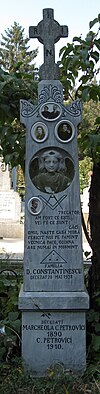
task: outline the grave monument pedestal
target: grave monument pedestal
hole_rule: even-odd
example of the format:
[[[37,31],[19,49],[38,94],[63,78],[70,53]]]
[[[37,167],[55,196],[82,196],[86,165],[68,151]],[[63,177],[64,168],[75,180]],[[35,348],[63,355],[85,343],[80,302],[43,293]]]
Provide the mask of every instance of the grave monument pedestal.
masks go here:
[[[85,313],[88,308],[89,301],[87,292],[84,287],[84,278],[82,244],[81,217],[78,163],[77,138],[77,127],[81,120],[81,106],[80,101],[76,101],[64,107],[62,86],[59,80],[53,79],[54,69],[54,57],[51,57],[51,69],[49,78],[46,77],[44,69],[48,71],[48,55],[50,58],[53,48],[52,46],[61,36],[62,29],[60,29],[60,25],[55,21],[52,33],[53,42],[50,53],[50,39],[49,42],[49,48],[47,52],[47,35],[41,36],[41,43],[44,39],[45,61],[45,67],[42,66],[41,74],[43,75],[43,79],[38,86],[38,105],[34,106],[25,100],[21,100],[20,109],[21,114],[20,119],[26,126],[26,184],[25,217],[24,260],[24,283],[19,295],[19,308],[22,312],[22,355],[27,367],[33,371],[34,376],[44,376],[47,372],[47,368],[52,368],[54,364],[60,364],[63,369],[68,369],[77,372],[82,372],[86,367],[86,334]],[[43,25],[49,33],[51,18],[53,27],[53,10],[47,8],[43,13],[44,18],[42,27],[42,20],[31,32],[31,37],[43,35]],[[68,29],[64,27],[67,36]]]
[[[42,292],[38,293],[34,292],[24,292],[22,287],[20,294],[20,308],[22,311],[22,354],[27,368],[33,371],[34,376],[46,376],[48,368],[52,369],[54,365],[59,364],[63,371],[67,369],[77,373],[83,372],[86,368],[86,329],[85,312],[88,307],[88,297],[86,292],[50,292]]]

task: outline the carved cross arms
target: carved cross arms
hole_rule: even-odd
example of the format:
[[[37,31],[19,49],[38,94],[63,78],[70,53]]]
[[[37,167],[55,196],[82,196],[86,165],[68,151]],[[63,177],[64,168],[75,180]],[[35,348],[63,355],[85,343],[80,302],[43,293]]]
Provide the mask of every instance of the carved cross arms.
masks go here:
[[[64,37],[68,37],[68,26],[64,25],[60,25],[57,21],[54,20],[54,10],[52,9],[44,9],[43,12],[43,20],[39,22],[37,26],[30,26],[29,29],[29,37],[32,38],[36,38],[38,39],[40,43],[45,44],[45,42],[50,42],[51,40],[51,45],[52,45],[60,40],[59,39]]]
[[[43,79],[58,79],[59,74],[58,65],[55,64],[55,48],[54,44],[62,37],[67,37],[68,35],[68,27],[66,26],[61,26],[58,22],[54,20],[54,10],[48,8],[43,10],[43,20],[39,22],[37,26],[30,27],[29,30],[29,37],[32,38],[36,38],[40,41],[39,42],[43,44],[44,48],[44,63],[40,68],[40,78]]]

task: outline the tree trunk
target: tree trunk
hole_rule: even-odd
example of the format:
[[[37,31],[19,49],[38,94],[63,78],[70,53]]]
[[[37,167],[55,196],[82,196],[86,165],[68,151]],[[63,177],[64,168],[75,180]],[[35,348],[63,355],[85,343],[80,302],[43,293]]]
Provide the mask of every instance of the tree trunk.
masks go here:
[[[92,263],[91,267],[89,271],[89,289],[90,299],[90,306],[95,309],[97,302],[95,305],[96,295],[98,298],[98,294],[97,294],[100,290],[100,163],[98,164],[95,163],[93,167],[93,172],[91,182],[90,190],[89,207],[89,213],[90,229],[90,233],[92,241],[92,251],[93,249]]]

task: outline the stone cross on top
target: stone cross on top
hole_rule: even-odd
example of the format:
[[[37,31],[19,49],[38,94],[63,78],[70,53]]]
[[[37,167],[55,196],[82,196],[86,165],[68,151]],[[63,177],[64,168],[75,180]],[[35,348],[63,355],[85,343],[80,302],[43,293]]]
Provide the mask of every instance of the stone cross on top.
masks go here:
[[[55,64],[55,49],[54,44],[59,41],[60,37],[68,37],[68,28],[66,25],[62,26],[55,20],[54,19],[54,10],[50,8],[45,8],[47,9],[43,9],[43,20],[39,22],[37,26],[30,26],[29,29],[29,37],[32,38],[37,38],[41,44],[42,43],[44,46],[44,63],[40,68],[40,78],[43,79],[58,79],[59,75],[59,69],[57,64]]]

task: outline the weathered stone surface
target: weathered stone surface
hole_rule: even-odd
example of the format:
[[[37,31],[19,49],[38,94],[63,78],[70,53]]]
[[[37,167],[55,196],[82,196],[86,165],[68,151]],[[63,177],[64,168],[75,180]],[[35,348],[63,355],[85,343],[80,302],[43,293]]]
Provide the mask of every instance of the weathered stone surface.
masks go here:
[[[87,292],[60,292],[56,293],[42,292],[24,292],[22,287],[20,292],[19,303],[19,308],[23,311],[22,316],[22,350],[23,358],[27,367],[33,371],[34,376],[44,376],[47,372],[47,368],[53,368],[53,365],[60,363],[59,364],[63,370],[67,368],[79,373],[85,369],[86,365],[86,333],[85,312],[88,307],[89,302]]]
[[[0,221],[7,221],[11,220],[13,221],[20,222],[21,205],[21,201],[19,196],[17,192],[15,192],[12,190],[11,190],[7,192],[0,192]]]
[[[44,46],[44,63],[40,68],[40,75],[41,79],[58,79],[59,75],[59,69],[57,64],[55,64],[55,51],[54,44],[62,37],[67,37],[68,35],[68,27],[66,26],[60,26],[58,22],[54,20],[54,10],[49,8],[47,8],[43,10],[43,20],[39,22],[37,26],[30,26],[29,31],[29,37],[32,38],[38,38],[39,42],[40,42],[45,45]]]
[[[10,180],[9,172],[8,169],[4,170],[3,171],[1,165],[0,168],[0,192],[6,191],[4,192],[9,191],[10,191],[11,187]]]
[[[85,369],[86,365],[86,337],[85,316],[84,312],[73,311],[69,312],[58,311],[52,310],[53,311],[48,310],[48,312],[34,312],[29,311],[27,312],[23,312],[22,323],[22,344],[23,358],[27,367],[31,369],[35,376],[42,376],[46,375],[48,367],[52,370],[54,365],[57,364],[62,367],[62,371],[65,369],[72,370],[79,373]]]
[[[11,188],[11,183],[10,176],[8,168],[6,168],[4,162],[3,164],[1,159],[0,164],[1,162],[0,171],[0,235],[1,237],[10,238],[19,238],[23,236],[23,227],[20,223],[21,207],[21,200],[19,194],[12,189]]]
[[[81,228],[80,196],[79,189],[78,161],[77,144],[77,125],[81,119],[81,110],[80,103],[76,102],[70,105],[65,107],[62,101],[62,95],[61,84],[55,85],[53,81],[47,82],[46,80],[45,86],[40,81],[39,92],[39,103],[38,107],[30,107],[30,111],[27,116],[27,109],[25,114],[25,107],[29,109],[29,104],[23,100],[21,102],[21,119],[27,127],[26,136],[26,144],[27,148],[26,161],[26,204],[25,239],[25,256],[24,264],[25,268],[24,291],[63,291],[77,291],[84,290]],[[43,110],[46,103],[48,103],[50,115],[54,105],[57,105],[57,119],[54,121],[48,118],[43,119]],[[59,164],[59,169],[52,173],[52,169],[42,169],[46,157],[50,159],[52,156]],[[39,139],[34,138],[35,129],[40,125],[46,133],[46,140],[43,134],[43,141]],[[62,132],[61,127],[68,126],[68,140],[64,140],[58,134],[60,127],[60,133]],[[35,212],[31,208],[31,202],[36,203],[36,198],[39,205],[39,211]],[[47,102],[43,102],[46,94]],[[39,164],[41,168],[39,173]]]
[[[69,311],[72,310],[77,310],[85,311],[89,306],[89,299],[88,295],[86,291],[80,292],[66,292],[62,291],[58,292],[29,292],[25,292],[23,289],[23,285],[20,291],[19,306],[21,310],[28,310],[37,311],[42,310],[40,311],[47,310],[52,310],[52,309]]]
[[[57,80],[58,74],[55,75],[56,66],[54,62],[54,44],[61,36],[61,26],[53,18],[53,10],[47,9],[43,11],[43,20],[35,27],[30,28],[30,37],[37,37],[44,45],[44,64],[41,69],[41,73],[43,80],[38,85],[38,105],[34,106],[29,102],[21,99],[20,108],[20,117],[21,121],[26,127],[26,188],[25,211],[25,232],[24,273],[24,282],[19,297],[19,307],[22,312],[22,353],[25,363],[33,372],[34,376],[45,376],[47,369],[58,363],[63,367],[77,372],[85,370],[86,360],[86,343],[85,312],[88,307],[89,302],[87,293],[84,290],[84,278],[83,265],[82,242],[80,196],[78,164],[77,135],[77,131],[78,125],[81,121],[81,108],[80,101],[75,101],[69,105],[65,106],[63,102],[63,92],[61,83]],[[67,35],[67,28],[65,26],[63,34]],[[50,30],[50,38],[48,36]]]

